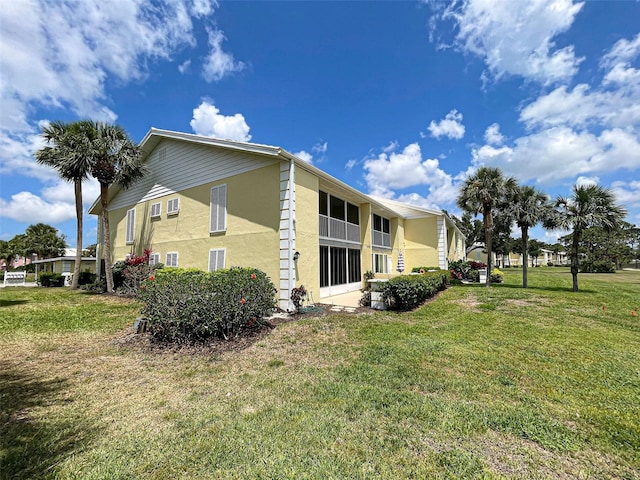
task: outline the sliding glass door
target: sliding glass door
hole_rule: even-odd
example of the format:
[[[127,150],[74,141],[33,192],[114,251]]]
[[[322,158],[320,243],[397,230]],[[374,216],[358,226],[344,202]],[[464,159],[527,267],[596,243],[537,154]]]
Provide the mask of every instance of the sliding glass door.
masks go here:
[[[361,249],[330,246],[320,246],[320,296],[325,297],[357,290],[361,288]]]

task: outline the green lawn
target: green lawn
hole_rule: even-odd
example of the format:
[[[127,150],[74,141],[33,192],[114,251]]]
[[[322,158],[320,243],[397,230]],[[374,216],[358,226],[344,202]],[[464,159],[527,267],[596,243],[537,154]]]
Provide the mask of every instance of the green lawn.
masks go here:
[[[150,352],[121,342],[140,308],[132,301],[58,289],[7,288],[0,291],[0,478],[120,479],[215,478],[367,479],[372,478],[593,478],[640,479],[640,317],[630,313],[640,305],[640,272],[622,272],[612,275],[580,275],[581,293],[570,293],[571,277],[565,268],[531,268],[529,290],[520,289],[521,270],[506,270],[505,283],[488,289],[477,285],[452,287],[415,312],[403,314],[338,315],[284,324],[246,349],[215,356]]]

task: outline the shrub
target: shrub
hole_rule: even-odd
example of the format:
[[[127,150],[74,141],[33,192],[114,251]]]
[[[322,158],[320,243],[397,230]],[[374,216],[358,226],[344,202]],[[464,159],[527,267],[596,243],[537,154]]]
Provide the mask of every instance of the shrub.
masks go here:
[[[615,265],[613,262],[606,260],[599,260],[593,261],[587,260],[580,263],[580,271],[584,273],[615,273]]]
[[[482,262],[470,261],[468,263],[471,269],[473,270],[477,270],[485,268],[487,268],[487,264]]]
[[[114,271],[118,272],[114,276],[114,288],[117,288],[120,293],[127,295],[138,296],[143,282],[157,270],[161,269],[164,265],[159,263],[153,265],[149,265],[149,256],[153,250],[145,249],[142,256],[132,254],[123,261],[114,263]],[[115,279],[117,275],[117,281]]]
[[[503,272],[496,268],[494,268],[491,273],[490,280],[493,283],[502,283],[503,281]]]
[[[433,296],[439,291],[443,290],[447,286],[447,272],[430,272],[422,275],[406,275],[392,278],[383,285],[383,298],[392,308],[403,311],[410,310],[417,307],[427,299]]]
[[[78,279],[78,284],[79,286],[91,284],[95,282],[96,278],[96,274],[92,273],[87,270],[88,271],[84,271],[80,272]]]
[[[39,282],[42,287],[64,287],[65,277],[58,273],[50,272],[44,272],[39,274]]]
[[[414,273],[423,273],[431,271],[441,271],[440,267],[428,266],[423,266],[421,267],[413,267],[411,272]]]
[[[294,305],[296,310],[298,310],[301,308],[304,301],[307,297],[308,293],[303,284],[299,286],[301,287],[293,288],[291,295],[291,300]]]
[[[141,286],[141,297],[144,303],[142,311],[148,322],[148,331],[158,340],[181,343],[197,341],[213,336],[228,338],[263,324],[263,318],[273,312],[276,306],[275,287],[265,273],[257,269],[234,267],[227,270],[220,270],[209,273],[194,269],[165,268],[150,276]]]

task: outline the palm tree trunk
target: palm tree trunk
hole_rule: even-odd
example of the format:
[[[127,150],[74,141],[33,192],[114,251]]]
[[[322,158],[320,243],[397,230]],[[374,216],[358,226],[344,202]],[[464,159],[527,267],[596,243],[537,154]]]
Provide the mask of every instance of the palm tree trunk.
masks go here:
[[[484,211],[483,218],[485,230],[485,234],[487,253],[487,268],[486,283],[486,287],[490,287],[491,283],[490,279],[490,275],[492,268],[492,230],[493,222],[491,209]]]
[[[576,292],[578,291],[578,282],[579,260],[578,256],[579,254],[579,249],[580,233],[576,228],[573,233],[572,245],[571,256],[571,271],[573,282],[573,291]]]
[[[528,288],[528,253],[527,249],[528,245],[528,227],[521,227],[522,239],[521,237],[522,244],[521,248],[523,257],[523,288]]]
[[[79,275],[81,271],[82,255],[83,233],[83,214],[82,191],[82,180],[78,178],[74,180],[74,187],[76,211],[77,225],[76,248],[76,256],[72,280],[71,289],[74,290],[78,288]]]
[[[102,210],[103,224],[104,255],[105,265],[105,272],[107,292],[112,294],[114,290],[113,278],[112,261],[111,244],[109,223],[108,200],[108,184],[101,183],[100,190],[100,197]]]

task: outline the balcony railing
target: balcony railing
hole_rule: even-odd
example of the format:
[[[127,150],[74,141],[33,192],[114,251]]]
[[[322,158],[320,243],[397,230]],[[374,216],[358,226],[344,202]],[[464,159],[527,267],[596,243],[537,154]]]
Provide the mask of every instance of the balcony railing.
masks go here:
[[[384,233],[373,229],[372,234],[372,242],[373,246],[388,248],[391,248],[391,238],[389,233]]]
[[[360,243],[360,226],[346,221],[327,217],[324,215],[319,215],[319,237],[345,241],[353,243]]]

